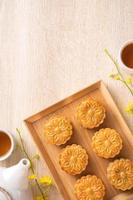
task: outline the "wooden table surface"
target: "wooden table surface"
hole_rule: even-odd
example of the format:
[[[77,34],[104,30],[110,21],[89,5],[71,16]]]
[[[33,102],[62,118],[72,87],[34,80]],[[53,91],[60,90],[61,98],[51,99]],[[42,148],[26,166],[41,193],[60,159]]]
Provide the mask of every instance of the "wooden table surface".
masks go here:
[[[54,103],[66,97],[79,90],[100,79],[104,80],[113,96],[119,108],[127,122],[131,130],[133,130],[132,124],[133,117],[125,113],[124,108],[127,103],[132,97],[126,89],[121,83],[110,80],[109,74],[115,71],[113,65],[104,53],[104,48],[108,48],[113,55],[117,57],[119,48],[122,43],[127,40],[133,38],[133,0],[101,0],[37,0],[1,0],[0,3],[0,128],[4,128],[10,130],[17,140],[16,127],[20,128],[28,151],[31,155],[37,152],[36,147],[29,134],[23,122],[24,119]],[[11,158],[0,164],[3,166],[9,166],[17,162],[21,157],[20,153],[16,150]],[[50,173],[45,163],[41,160],[36,166],[37,170],[40,175]],[[50,199],[59,200],[62,198],[55,188],[51,192]],[[34,190],[34,195],[36,194],[36,190]]]

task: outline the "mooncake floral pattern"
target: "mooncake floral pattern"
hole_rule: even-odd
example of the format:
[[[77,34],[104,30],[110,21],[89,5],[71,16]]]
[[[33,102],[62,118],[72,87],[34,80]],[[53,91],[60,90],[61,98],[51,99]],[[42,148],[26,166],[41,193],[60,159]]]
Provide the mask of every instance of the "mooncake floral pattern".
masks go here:
[[[46,138],[47,141],[52,144],[60,145],[65,143],[69,140],[72,135],[72,126],[69,120],[63,116],[58,116],[53,118],[52,118],[45,124],[44,129],[44,134]]]
[[[105,108],[100,103],[95,100],[91,98],[88,99],[83,101],[78,105],[77,110],[77,118],[80,123],[84,128],[88,128],[91,129],[95,127],[97,127],[101,124],[103,123],[105,116]]]
[[[122,159],[118,160],[113,161],[115,162],[110,163],[107,169],[107,175],[110,182],[116,189],[119,189],[123,191],[127,190],[131,190],[129,189],[133,188],[133,162],[127,159]]]
[[[60,154],[59,159],[59,163],[62,169],[63,170],[69,174],[74,175],[79,174],[83,171],[84,171],[88,163],[88,156],[85,149],[79,145],[73,144],[71,145],[69,145],[63,149],[63,150]]]
[[[106,158],[112,158],[119,154],[121,149],[122,149],[122,140],[119,134],[120,133],[117,133],[114,129],[106,128],[105,129],[101,129],[95,133],[95,134],[92,138],[92,147],[96,154],[101,157]]]
[[[89,175],[81,177],[81,179],[77,180],[76,185],[75,183],[74,191],[77,198],[77,200],[103,200],[105,193],[105,189],[104,185],[101,180],[101,179],[98,178],[94,175]]]

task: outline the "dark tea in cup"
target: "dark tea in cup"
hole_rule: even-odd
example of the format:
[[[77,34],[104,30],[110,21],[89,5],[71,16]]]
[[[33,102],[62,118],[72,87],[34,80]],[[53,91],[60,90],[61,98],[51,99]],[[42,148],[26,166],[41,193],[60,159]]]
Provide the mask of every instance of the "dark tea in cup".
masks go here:
[[[128,73],[132,75],[133,73],[133,40],[129,41],[128,41],[123,45],[122,45],[119,52],[119,56],[118,60],[121,68]]]
[[[3,156],[4,155],[10,150],[11,146],[11,140],[9,136],[5,133],[2,131],[0,131],[0,156]]]
[[[127,67],[132,68],[133,68],[133,43],[131,43],[129,44],[123,48],[122,52],[121,53],[121,57],[123,62]]]
[[[4,130],[0,130],[0,161],[2,161],[8,158],[12,153],[14,149],[15,144],[14,141],[13,137],[9,132]]]

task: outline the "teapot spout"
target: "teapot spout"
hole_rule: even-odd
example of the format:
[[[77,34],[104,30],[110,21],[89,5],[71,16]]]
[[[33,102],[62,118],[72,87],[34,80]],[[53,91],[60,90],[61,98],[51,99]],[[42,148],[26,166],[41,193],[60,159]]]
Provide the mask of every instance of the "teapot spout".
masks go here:
[[[9,187],[16,190],[26,190],[28,187],[28,173],[30,166],[30,161],[27,159],[25,158],[21,160],[20,161],[18,164],[11,167],[7,168],[3,171],[3,178],[6,184]]]

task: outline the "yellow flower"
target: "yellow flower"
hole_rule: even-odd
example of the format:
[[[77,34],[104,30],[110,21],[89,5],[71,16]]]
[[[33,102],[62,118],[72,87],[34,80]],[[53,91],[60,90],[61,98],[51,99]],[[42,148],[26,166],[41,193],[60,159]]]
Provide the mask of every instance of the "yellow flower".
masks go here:
[[[120,80],[121,79],[119,75],[120,74],[110,74],[110,78],[114,79],[115,80]]]
[[[133,114],[133,100],[131,101],[130,101],[126,108],[126,112],[129,114]]]
[[[45,197],[41,196],[37,196],[35,200],[48,200],[48,197],[46,195]]]
[[[133,78],[128,78],[124,81],[128,84],[129,84],[133,83]]]
[[[33,161],[35,159],[38,160],[40,159],[40,156],[37,154],[35,154],[32,158]]]
[[[44,176],[39,178],[39,183],[41,184],[45,184],[49,186],[53,184],[53,181],[51,177],[47,176]]]
[[[43,197],[42,196],[38,196],[37,195],[36,200],[43,200]]]
[[[33,180],[37,179],[37,176],[34,174],[33,174],[29,176],[28,177],[29,180]]]

